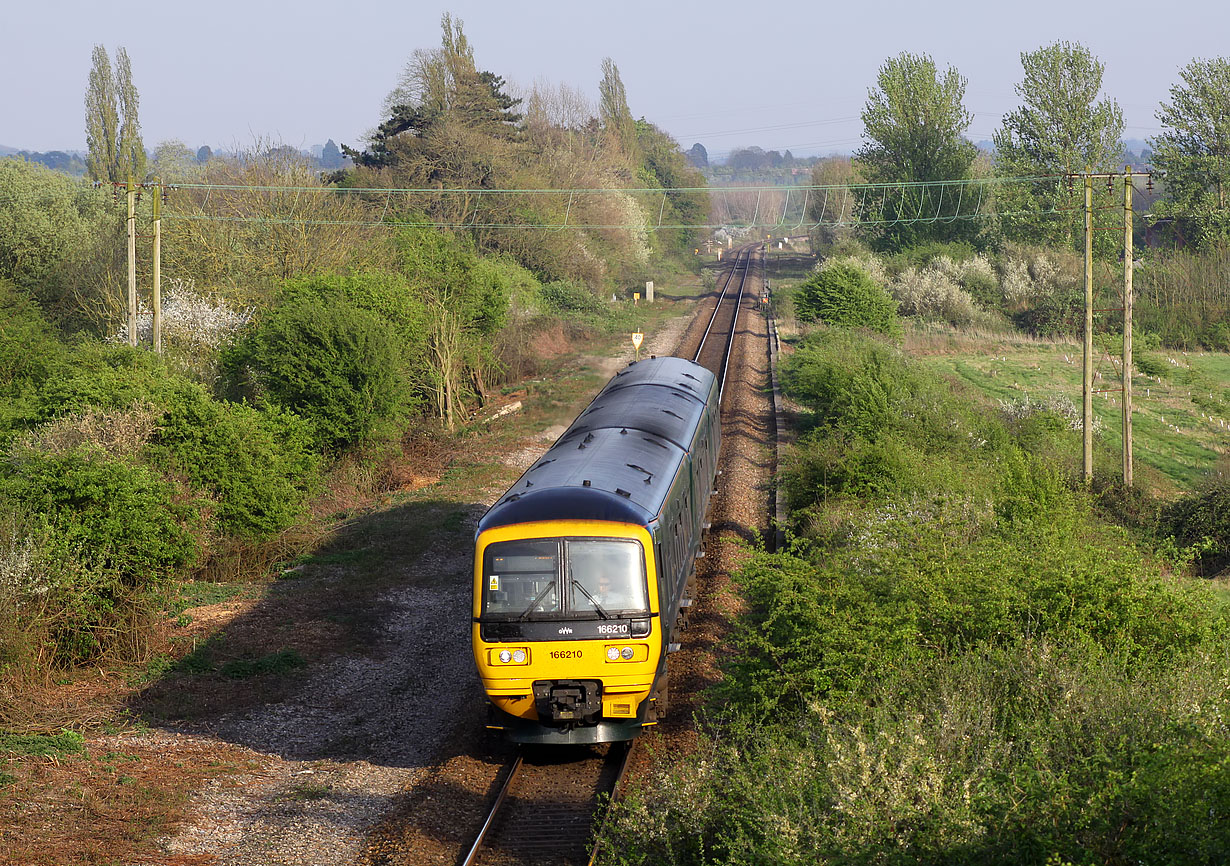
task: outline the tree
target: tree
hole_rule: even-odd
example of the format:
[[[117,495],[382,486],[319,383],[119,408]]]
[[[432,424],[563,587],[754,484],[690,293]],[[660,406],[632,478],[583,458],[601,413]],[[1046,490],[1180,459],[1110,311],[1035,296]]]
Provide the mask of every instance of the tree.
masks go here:
[[[707,168],[709,164],[707,149],[699,142],[693,145],[685,154],[690,164],[699,169]]]
[[[213,154],[211,147],[207,145],[203,145],[196,151],[196,159],[198,163],[206,163],[212,158]]]
[[[89,78],[86,97],[87,169],[91,179],[109,182],[124,182],[131,176],[139,181],[144,179],[146,156],[141,138],[138,114],[139,97],[132,79],[130,60],[124,48],[118,48],[114,73],[104,45],[95,45],[92,56],[93,63]]]
[[[1155,208],[1157,214],[1178,218],[1184,227],[1184,236],[1201,246],[1230,238],[1230,214],[1227,210],[1227,200],[1230,196],[1230,58],[1221,57],[1206,60],[1195,59],[1179,72],[1183,83],[1170,87],[1171,102],[1161,104],[1156,116],[1166,129],[1152,141],[1154,167],[1166,171],[1166,197]]]
[[[131,64],[125,48],[121,47],[116,52],[116,88],[118,93],[121,121],[117,156],[120,170],[124,179],[130,176],[139,181],[145,178],[146,155],[141,137],[138,115],[139,97],[132,80]]]
[[[330,137],[327,141],[323,148],[320,160],[321,169],[332,170],[341,168],[343,164],[343,160],[342,155],[335,142]]]
[[[599,85],[599,118],[606,133],[620,145],[625,154],[630,157],[635,154],[636,140],[635,124],[627,100],[626,91],[617,66],[611,57],[604,57],[601,66],[603,75]]]
[[[1087,165],[1096,171],[1113,170],[1122,154],[1123,115],[1115,99],[1097,99],[1102,87],[1104,66],[1084,45],[1062,41],[1020,55],[1025,76],[1015,89],[1024,104],[1004,117],[1002,128],[994,134],[996,172],[1002,177],[1051,176],[1083,171]],[[1007,214],[1001,219],[1004,229],[1017,239],[1039,243],[1067,240],[1074,243],[1080,232],[1081,217],[1066,220],[1034,215],[1040,212],[1077,207],[1079,195],[1069,194],[1065,181],[1059,180],[1041,183],[1013,184],[1000,189],[999,210]]]
[[[94,45],[92,57],[92,65],[86,97],[87,168],[89,176],[95,180],[116,182],[120,180],[118,158],[119,136],[119,119],[115,88],[115,82],[109,58],[103,45]]]
[[[967,179],[978,149],[963,136],[973,117],[963,104],[967,80],[950,66],[941,77],[931,56],[904,52],[885,61],[878,72],[876,89],[870,89],[862,117],[866,142],[855,156],[868,181],[879,183],[912,183]],[[904,188],[898,193],[886,196],[863,216],[881,224],[871,231],[873,243],[883,249],[896,249],[925,241],[969,239],[978,229],[968,220],[944,220],[954,214],[958,200],[924,199],[930,191]],[[927,204],[929,222],[909,222],[922,211]]]

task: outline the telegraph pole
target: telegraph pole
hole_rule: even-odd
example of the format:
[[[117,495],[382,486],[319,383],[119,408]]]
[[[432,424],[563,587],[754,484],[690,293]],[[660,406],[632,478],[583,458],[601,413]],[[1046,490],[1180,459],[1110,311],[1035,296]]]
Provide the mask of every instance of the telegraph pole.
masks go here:
[[[1093,173],[1087,168],[1084,174],[1067,174],[1070,186],[1075,177],[1083,177],[1085,185],[1085,315],[1083,405],[1082,417],[1084,430],[1083,455],[1084,478],[1087,483],[1092,480],[1092,392],[1093,271],[1092,242],[1093,232],[1099,230],[1093,226],[1092,188],[1094,178],[1105,179],[1110,192],[1116,179],[1122,178],[1124,183],[1123,215],[1124,269],[1123,300],[1123,346],[1121,379],[1123,444],[1122,449],[1123,480],[1126,487],[1134,484],[1133,459],[1132,396],[1133,345],[1132,340],[1134,254],[1133,229],[1133,203],[1134,176],[1130,164],[1120,173]],[[1143,173],[1148,180],[1148,189],[1152,189],[1152,173]],[[1119,227],[1106,227],[1117,231]]]
[[[160,270],[161,258],[161,219],[160,208],[163,189],[161,182],[155,185],[153,192],[153,292],[152,296],[153,314],[152,326],[154,350],[157,354],[162,354],[161,309]]]
[[[1125,167],[1124,182],[1124,283],[1122,397],[1123,481],[1125,486],[1133,487],[1132,418],[1132,381],[1133,359],[1132,333],[1134,256],[1133,241],[1133,180],[1131,166]]]
[[[127,192],[128,292],[128,336],[130,346],[135,347],[137,343],[137,325],[138,319],[137,308],[136,269],[136,229],[135,210],[136,188],[133,177],[129,175],[126,188]]]
[[[1093,369],[1093,243],[1092,175],[1086,165],[1085,180],[1085,264],[1084,284],[1085,308],[1083,362],[1083,477],[1087,484],[1091,482],[1093,473],[1092,456],[1093,429],[1092,394]]]

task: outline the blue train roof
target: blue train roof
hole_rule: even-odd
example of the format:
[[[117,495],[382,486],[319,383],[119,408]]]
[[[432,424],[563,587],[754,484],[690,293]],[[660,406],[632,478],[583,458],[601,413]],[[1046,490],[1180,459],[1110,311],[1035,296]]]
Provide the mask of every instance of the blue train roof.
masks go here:
[[[629,365],[612,379],[550,449],[490,508],[479,524],[478,530],[535,520],[570,519],[603,520],[647,524],[657,516],[704,412],[706,401],[716,391],[711,371],[681,358],[655,358]]]

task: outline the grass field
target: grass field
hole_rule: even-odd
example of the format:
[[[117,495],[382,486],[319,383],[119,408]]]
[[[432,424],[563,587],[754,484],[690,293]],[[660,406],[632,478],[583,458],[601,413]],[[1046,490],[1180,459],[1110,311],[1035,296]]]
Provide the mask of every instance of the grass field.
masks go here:
[[[1189,488],[1225,457],[1230,440],[1230,355],[1165,351],[1138,354],[1142,366],[1157,373],[1150,376],[1138,370],[1133,378],[1133,441],[1136,466],[1157,469],[1159,487]],[[1069,397],[1079,408],[1081,400],[1082,352],[1079,343],[1039,341],[1013,335],[980,338],[916,331],[907,338],[906,350],[996,400],[1043,399],[1054,396]],[[1121,448],[1121,384],[1118,360],[1095,350],[1094,415],[1100,422],[1099,436],[1116,452]]]

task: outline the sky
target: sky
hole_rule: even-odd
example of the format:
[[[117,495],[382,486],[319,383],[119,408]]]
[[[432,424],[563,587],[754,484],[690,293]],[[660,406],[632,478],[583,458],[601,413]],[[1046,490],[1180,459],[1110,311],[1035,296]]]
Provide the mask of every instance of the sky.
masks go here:
[[[351,5],[337,0],[164,2],[141,0],[26,2],[8,4],[0,20],[0,145],[31,150],[84,150],[84,98],[94,44],[127,48],[140,98],[139,118],[147,148],[169,140],[227,150],[271,141],[307,149],[328,139],[357,146],[381,120],[381,105],[415,48],[437,48],[443,11],[462,19],[478,64],[526,90],[537,80],[568,83],[596,101],[602,57],[616,60],[632,112],[671,133],[685,149],[700,141],[714,159],[747,145],[807,155],[855,151],[861,142],[861,112],[882,61],[902,51],[930,54],[941,68],[952,65],[969,80],[964,104],[975,115],[967,137],[989,140],[1005,115],[1019,104],[1014,88],[1021,76],[1019,54],[1061,40],[1083,42],[1106,64],[1104,90],[1124,108],[1127,140],[1157,135],[1155,111],[1192,58],[1230,54],[1230,5],[1221,0],[1188,0],[1169,21],[1158,3],[1043,1],[1006,5],[966,0],[741,3],[623,0],[619,3],[458,0],[369,0]]]

